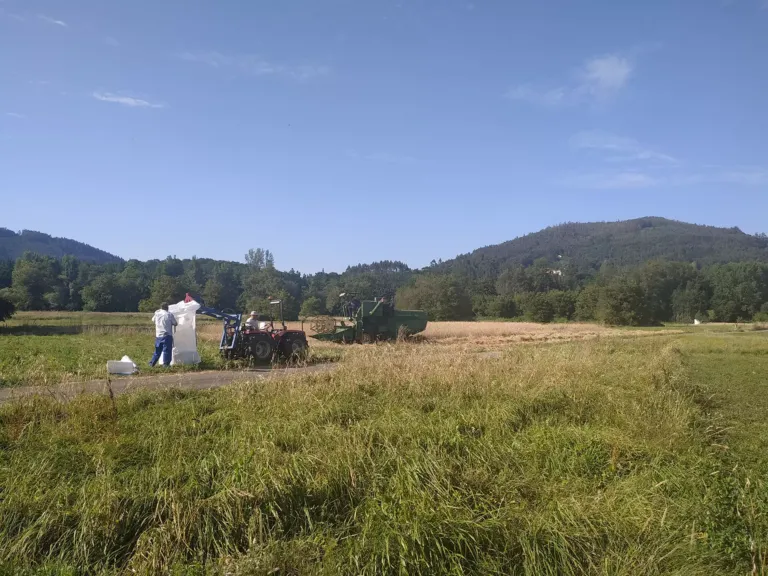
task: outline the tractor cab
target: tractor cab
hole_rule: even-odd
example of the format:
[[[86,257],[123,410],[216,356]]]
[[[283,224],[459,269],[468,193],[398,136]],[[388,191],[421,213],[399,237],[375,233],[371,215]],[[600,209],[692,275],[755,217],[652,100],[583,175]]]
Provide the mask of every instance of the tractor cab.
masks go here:
[[[342,293],[338,296],[342,302],[342,312],[345,318],[352,319],[356,316],[362,305],[361,301],[357,298],[356,293]]]
[[[282,300],[278,299],[270,299],[270,305],[274,311],[276,307],[279,315],[279,324],[275,326],[275,314],[271,316],[268,330],[271,334],[274,342],[275,349],[279,351],[284,356],[290,358],[302,357],[306,354],[307,346],[306,335],[304,331],[288,329],[284,319]]]
[[[243,333],[260,332],[264,332],[269,330],[271,319],[268,315],[251,313],[247,321],[243,324],[241,329]]]
[[[286,331],[287,327],[284,320],[282,300],[278,299],[270,299],[270,305],[274,311],[276,306],[279,314],[279,321],[281,328],[275,329],[274,313],[269,317],[269,321],[270,325],[269,329],[271,332],[282,331]]]

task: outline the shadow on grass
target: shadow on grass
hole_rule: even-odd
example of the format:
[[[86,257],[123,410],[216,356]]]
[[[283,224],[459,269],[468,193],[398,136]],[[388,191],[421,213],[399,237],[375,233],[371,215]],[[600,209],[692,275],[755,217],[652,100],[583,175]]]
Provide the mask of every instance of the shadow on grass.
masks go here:
[[[17,336],[46,336],[87,334],[128,333],[148,334],[154,332],[154,326],[145,327],[141,326],[129,326],[117,324],[109,325],[85,325],[81,324],[63,325],[51,325],[23,324],[25,325],[5,326],[0,326],[0,335]]]

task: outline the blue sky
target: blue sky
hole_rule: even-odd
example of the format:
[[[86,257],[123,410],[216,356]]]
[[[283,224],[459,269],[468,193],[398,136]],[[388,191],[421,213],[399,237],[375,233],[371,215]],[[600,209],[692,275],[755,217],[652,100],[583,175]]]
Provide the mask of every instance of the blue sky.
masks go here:
[[[249,247],[272,249],[279,269],[343,271],[347,264],[394,258],[417,267],[565,221],[615,220],[651,215],[768,232],[768,0],[611,1],[361,0],[202,1],[0,0],[0,226],[32,229],[81,240],[126,258],[201,257],[241,260]]]

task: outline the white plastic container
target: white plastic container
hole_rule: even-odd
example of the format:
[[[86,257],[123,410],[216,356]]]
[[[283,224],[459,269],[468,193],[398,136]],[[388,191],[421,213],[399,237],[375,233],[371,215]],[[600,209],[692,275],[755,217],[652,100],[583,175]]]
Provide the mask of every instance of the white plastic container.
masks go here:
[[[116,361],[112,360],[107,362],[107,370],[109,374],[122,375],[130,375],[135,373],[138,371],[135,363],[128,356],[124,356],[120,361]]]

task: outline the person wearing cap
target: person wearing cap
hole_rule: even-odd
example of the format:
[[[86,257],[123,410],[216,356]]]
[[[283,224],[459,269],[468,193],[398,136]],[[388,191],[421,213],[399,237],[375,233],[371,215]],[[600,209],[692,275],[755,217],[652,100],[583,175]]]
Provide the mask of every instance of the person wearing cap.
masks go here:
[[[255,329],[259,327],[258,315],[255,311],[251,311],[249,316],[246,320],[245,325],[246,328],[253,328]]]
[[[153,368],[162,355],[163,359],[163,365],[167,367],[171,364],[173,345],[173,333],[178,323],[174,315],[168,310],[169,306],[166,302],[163,302],[160,308],[154,314],[152,320],[155,325],[156,329],[155,352],[149,364]]]

